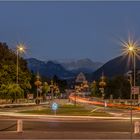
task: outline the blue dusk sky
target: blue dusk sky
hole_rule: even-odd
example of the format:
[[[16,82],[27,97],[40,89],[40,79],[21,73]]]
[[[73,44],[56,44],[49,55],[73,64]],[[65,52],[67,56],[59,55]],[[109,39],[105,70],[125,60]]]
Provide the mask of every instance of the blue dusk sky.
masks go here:
[[[140,38],[140,2],[120,2],[122,1],[115,2],[111,2],[82,1],[72,2],[64,1],[56,1],[51,2],[47,1],[32,1],[28,2],[26,1],[22,2],[19,1],[15,2],[0,2],[0,41],[7,43],[10,48],[14,48],[18,42],[23,42],[27,47],[27,52],[25,57],[34,57],[41,60],[56,59],[74,59],[89,58],[95,61],[105,62],[115,57],[120,55],[121,51],[121,47],[119,41],[121,39],[127,39],[129,33],[133,35],[136,40]]]

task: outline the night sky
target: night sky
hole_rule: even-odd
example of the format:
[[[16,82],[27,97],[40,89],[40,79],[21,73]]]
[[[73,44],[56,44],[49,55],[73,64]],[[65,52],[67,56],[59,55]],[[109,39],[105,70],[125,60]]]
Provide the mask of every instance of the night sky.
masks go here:
[[[93,1],[85,2],[87,1],[79,2],[65,2],[67,1],[59,2],[50,2],[46,1],[42,2],[37,2],[0,2],[0,40],[7,43],[11,48],[15,48],[16,44],[19,42],[23,42],[27,47],[27,52],[25,57],[34,57],[38,59],[44,60],[53,59],[74,59],[89,58],[94,61],[98,61],[105,62],[115,57],[120,55],[121,51],[121,47],[119,41],[121,39],[127,39],[129,33],[134,36],[135,40],[140,38],[140,2],[97,2]]]

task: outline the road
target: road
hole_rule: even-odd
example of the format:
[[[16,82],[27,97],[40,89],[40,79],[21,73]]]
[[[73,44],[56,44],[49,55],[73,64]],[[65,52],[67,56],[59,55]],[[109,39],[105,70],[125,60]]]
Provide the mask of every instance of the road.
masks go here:
[[[25,138],[36,139],[42,138],[47,139],[47,138],[52,139],[79,139],[94,139],[92,138],[100,139],[104,138],[105,139],[113,139],[118,138],[122,139],[126,138],[129,139],[130,137],[130,121],[128,120],[121,120],[91,119],[86,119],[88,120],[82,119],[76,120],[68,119],[62,120],[64,119],[54,118],[40,118],[38,119],[37,117],[32,119],[33,118],[22,118],[23,120],[23,127],[24,131],[20,134],[16,132],[16,122],[18,118],[4,118],[4,117],[0,119],[0,139],[21,139]],[[140,135],[134,135],[133,133],[133,138],[139,138],[140,140]],[[14,126],[8,129],[6,129],[2,131],[2,129],[7,128],[13,125],[15,125]]]
[[[54,139],[129,139],[130,137],[130,110],[124,110],[118,109],[106,108],[106,111],[114,114],[116,116],[112,117],[108,117],[80,116],[70,116],[38,115],[33,115],[17,113],[20,111],[25,110],[39,109],[46,108],[46,105],[42,105],[40,106],[28,106],[24,107],[8,108],[0,108],[0,139]],[[16,123],[18,119],[22,119],[23,121],[23,133],[17,133],[16,130]],[[140,113],[136,111],[133,111],[133,123],[136,121],[140,120]],[[133,138],[137,138],[140,139],[140,135],[135,135],[133,132]],[[134,124],[133,127],[134,129]]]

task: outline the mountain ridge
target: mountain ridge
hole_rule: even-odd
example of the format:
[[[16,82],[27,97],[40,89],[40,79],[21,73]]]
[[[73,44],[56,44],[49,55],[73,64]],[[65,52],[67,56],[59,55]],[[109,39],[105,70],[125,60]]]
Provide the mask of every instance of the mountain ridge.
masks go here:
[[[46,62],[39,60],[35,58],[28,58],[27,60],[26,58],[28,68],[35,73],[39,72],[41,76],[53,78],[52,77],[55,75],[59,76],[57,77],[64,79],[62,78],[69,77],[73,77],[74,75],[70,72],[66,70],[59,64],[57,64],[51,61]]]
[[[92,80],[96,80],[100,78],[102,74],[103,71],[104,75],[110,78],[111,78],[118,75],[122,75],[126,74],[129,70],[133,70],[133,64],[132,60],[130,60],[129,61],[128,56],[120,56],[116,57],[112,59],[107,62],[102,66],[90,75],[87,77],[92,77],[88,79]],[[140,69],[140,60],[139,62],[137,57],[136,62],[136,69]]]
[[[46,61],[42,61],[35,58],[27,58],[29,59],[25,59],[27,60],[28,68],[35,73],[37,73],[37,71],[43,76],[54,77],[52,76],[56,75],[61,78],[69,78],[74,77],[81,72],[86,73],[91,73],[100,66],[101,66],[102,63],[96,62],[92,62],[92,60],[88,59],[81,59],[76,61],[72,61],[67,63],[59,63],[59,61],[50,60]],[[73,67],[72,69],[67,67]]]
[[[87,73],[92,72],[96,70],[104,64],[100,62],[94,62],[90,59],[89,58],[85,58],[85,59],[74,60],[73,62],[73,60],[68,62],[59,62],[59,60],[57,61],[56,59],[56,62],[60,64],[67,70],[75,72],[77,72],[75,71]]]

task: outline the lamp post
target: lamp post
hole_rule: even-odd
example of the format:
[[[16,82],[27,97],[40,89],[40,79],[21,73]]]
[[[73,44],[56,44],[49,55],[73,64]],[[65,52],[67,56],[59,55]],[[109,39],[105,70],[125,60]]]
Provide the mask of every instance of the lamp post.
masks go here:
[[[122,43],[123,49],[123,53],[124,55],[128,55],[132,58],[133,62],[134,73],[133,84],[132,83],[132,77],[130,77],[130,86],[132,90],[132,84],[135,89],[136,84],[136,80],[135,82],[136,76],[136,56],[140,55],[139,54],[138,43],[136,41],[132,40],[129,38],[129,40],[127,42],[123,41]],[[130,129],[130,137],[132,140],[133,126],[133,120],[132,116],[133,118],[132,113],[133,113],[132,110],[132,91],[131,89],[130,96],[131,103],[130,114],[130,126],[131,124]],[[134,98],[135,100],[135,94],[133,91]],[[139,99],[139,96],[138,97]]]
[[[101,88],[100,89],[102,94],[102,98],[104,101],[104,95],[105,97],[104,93],[104,89],[106,85],[106,82],[103,80],[105,80],[104,73],[102,73],[101,80],[99,83],[99,85]]]
[[[131,45],[127,47],[129,48],[128,49],[129,53],[132,53],[133,65],[134,72],[133,75],[134,73],[133,84],[134,89],[136,85],[135,81],[136,82],[135,80],[136,78],[136,56],[137,48],[135,46]],[[135,93],[133,93],[134,95],[134,100],[135,98]],[[131,96],[132,96],[132,95],[131,94]]]
[[[50,88],[51,92],[51,98],[52,102],[54,98],[54,88],[53,90],[54,86],[53,80],[51,80]]]
[[[133,86],[135,89],[136,83],[136,56],[140,55],[139,54],[138,43],[136,41],[132,40],[129,38],[130,39],[126,42],[122,42],[123,50],[123,54],[125,55],[129,55],[130,58],[131,56],[133,63],[133,70],[134,68],[133,75],[134,75],[133,80]],[[134,95],[134,100],[135,98],[135,93],[133,93]]]
[[[77,93],[78,93],[80,88],[78,87],[80,86],[75,86],[75,103],[74,101],[75,105],[76,108],[77,100]]]
[[[16,67],[16,84],[18,84],[18,82],[19,76],[18,78],[19,70],[19,53],[21,53],[25,52],[25,48],[23,44],[19,44],[18,46],[17,44],[16,53],[17,57],[16,64],[17,62]]]
[[[42,84],[43,83],[39,80],[40,78],[39,73],[36,78],[36,80],[34,84],[36,85],[37,89],[37,95],[36,100],[36,104],[39,104],[40,102],[39,98],[38,97],[38,92],[39,88]]]
[[[133,127],[132,123],[133,124],[132,111],[132,89],[130,93],[131,94],[130,97],[131,104],[130,115],[130,122],[131,128],[130,126],[131,132],[130,137],[132,140],[132,135]],[[130,84],[130,88],[132,88],[132,75],[130,75],[130,82],[129,80]]]

